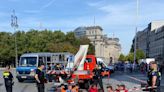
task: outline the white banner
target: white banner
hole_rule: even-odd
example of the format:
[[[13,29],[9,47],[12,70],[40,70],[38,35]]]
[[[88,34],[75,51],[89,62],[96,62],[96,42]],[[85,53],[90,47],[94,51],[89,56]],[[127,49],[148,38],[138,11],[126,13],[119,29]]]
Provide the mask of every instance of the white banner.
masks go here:
[[[79,50],[75,56],[74,67],[74,69],[81,70],[83,70],[84,66],[84,64],[88,50],[89,45],[80,45],[80,49]]]

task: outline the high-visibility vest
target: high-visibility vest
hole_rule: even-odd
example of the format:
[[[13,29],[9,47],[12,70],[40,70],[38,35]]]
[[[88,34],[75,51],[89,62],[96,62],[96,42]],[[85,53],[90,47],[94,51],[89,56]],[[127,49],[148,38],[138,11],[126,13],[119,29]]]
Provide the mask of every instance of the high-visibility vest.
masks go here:
[[[4,73],[3,71],[3,76],[4,78],[8,78],[10,74],[10,73],[5,71]]]

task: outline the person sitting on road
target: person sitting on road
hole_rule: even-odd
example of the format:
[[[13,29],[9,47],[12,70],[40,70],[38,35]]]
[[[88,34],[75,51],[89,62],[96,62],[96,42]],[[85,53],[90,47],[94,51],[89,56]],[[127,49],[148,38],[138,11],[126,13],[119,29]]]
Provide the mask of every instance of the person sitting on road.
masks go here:
[[[60,88],[60,92],[66,92],[66,89],[64,84],[61,84]]]
[[[114,92],[113,89],[113,87],[111,86],[107,86],[107,92]]]
[[[98,89],[96,84],[92,84],[89,90],[89,92],[98,92]]]
[[[117,87],[115,91],[116,92],[120,92],[120,85],[117,85]]]
[[[68,85],[68,90],[67,88],[66,92],[72,92],[72,85]]]
[[[125,86],[124,84],[123,84],[119,86],[119,92],[128,92],[128,91]]]
[[[72,86],[72,91],[70,92],[79,92],[79,88],[78,84]]]

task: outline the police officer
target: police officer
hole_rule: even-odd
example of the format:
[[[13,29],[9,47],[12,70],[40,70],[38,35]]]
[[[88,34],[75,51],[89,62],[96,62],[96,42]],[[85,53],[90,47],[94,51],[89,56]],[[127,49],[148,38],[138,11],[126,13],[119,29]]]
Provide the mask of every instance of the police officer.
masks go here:
[[[45,78],[43,70],[45,66],[43,65],[45,64],[41,64],[36,71],[36,73],[35,77],[37,86],[38,92],[44,92],[45,90],[44,81],[45,83]]]
[[[10,66],[6,66],[6,68],[4,72],[3,73],[4,83],[5,81],[6,92],[12,92],[13,80],[13,76],[11,72],[10,71]]]
[[[158,68],[157,65],[155,61],[152,61],[150,64],[150,71],[148,73],[148,85],[153,88],[149,91],[152,92],[160,92],[160,87],[159,89],[160,85],[160,81],[161,75],[159,71],[158,72]],[[158,88],[155,88],[156,87]],[[155,91],[155,89],[156,89],[156,90]]]
[[[100,69],[98,65],[96,65],[95,69],[93,71],[94,75],[93,78],[95,83],[98,84],[99,84],[100,87],[104,92],[103,87],[102,78],[101,74],[102,70]]]

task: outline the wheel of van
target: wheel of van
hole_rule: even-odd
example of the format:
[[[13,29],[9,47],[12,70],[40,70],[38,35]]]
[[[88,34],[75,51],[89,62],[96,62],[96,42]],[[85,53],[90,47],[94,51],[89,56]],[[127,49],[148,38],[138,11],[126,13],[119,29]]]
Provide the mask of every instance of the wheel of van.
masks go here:
[[[23,82],[25,80],[21,79],[18,79],[18,82]]]

